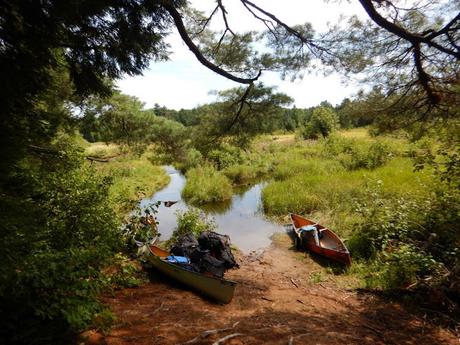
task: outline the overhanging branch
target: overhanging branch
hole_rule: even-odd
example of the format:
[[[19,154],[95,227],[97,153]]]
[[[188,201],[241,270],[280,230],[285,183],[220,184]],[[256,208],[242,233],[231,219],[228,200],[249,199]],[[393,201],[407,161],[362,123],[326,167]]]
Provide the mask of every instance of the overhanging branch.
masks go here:
[[[205,57],[203,55],[199,49],[194,43],[190,37],[186,29],[182,19],[181,15],[170,1],[162,1],[161,4],[166,11],[170,14],[181,37],[184,42],[196,57],[201,64],[218,74],[230,80],[243,84],[251,84],[259,78],[261,74],[261,69],[256,77],[250,78],[242,78],[234,75],[228,72],[216,65],[210,61]]]

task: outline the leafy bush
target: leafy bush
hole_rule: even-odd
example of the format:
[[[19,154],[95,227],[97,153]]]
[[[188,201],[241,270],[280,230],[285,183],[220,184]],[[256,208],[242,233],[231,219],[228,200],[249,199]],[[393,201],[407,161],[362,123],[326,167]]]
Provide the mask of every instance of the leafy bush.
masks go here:
[[[418,281],[429,276],[439,276],[443,268],[442,264],[436,261],[433,257],[416,246],[409,244],[402,244],[393,251],[381,253],[383,265],[377,270],[379,279],[373,281],[372,275],[366,280],[369,286],[373,286],[382,287],[388,289],[406,287]]]
[[[207,218],[203,212],[196,208],[190,208],[189,210],[181,212],[180,211],[176,213],[177,219],[177,227],[174,231],[170,238],[167,242],[168,247],[173,243],[180,237],[187,234],[192,234],[197,238],[202,232],[209,231],[215,231],[217,227],[213,219]]]
[[[430,285],[440,285],[448,276],[444,273],[454,269],[458,265],[459,239],[456,227],[459,223],[459,210],[460,192],[455,195],[450,192],[441,184],[436,187],[438,190],[422,198],[417,198],[413,196],[397,197],[389,197],[383,193],[381,182],[368,188],[366,197],[359,203],[357,211],[363,216],[361,222],[357,225],[348,245],[353,257],[368,260],[373,268],[367,272],[367,281],[371,287],[398,288],[424,281],[428,278]]]
[[[335,137],[330,137],[324,142],[323,151],[326,156],[332,158],[336,158],[347,170],[355,170],[363,168],[368,169],[373,169],[385,165],[394,155],[391,148],[385,143],[381,141],[374,141],[370,143],[365,141],[360,141],[333,136]]]
[[[158,208],[161,202],[156,202],[142,209],[138,208],[131,213],[122,231],[125,244],[125,248],[130,254],[134,254],[138,248],[137,243],[148,243],[156,237],[161,235],[158,231],[158,222],[155,215],[158,211]]]
[[[109,267],[105,270],[107,275],[107,282],[111,287],[113,289],[118,289],[138,286],[139,285],[147,280],[145,273],[142,269],[142,267],[139,262],[132,259],[124,254],[119,253],[115,255],[114,260]]]
[[[199,151],[195,149],[191,148],[186,153],[184,162],[187,167],[187,168],[191,168],[196,167],[202,163],[203,161],[203,157],[200,151]]]
[[[196,168],[197,167],[203,163],[203,157],[200,151],[197,150],[193,148],[190,148],[185,151],[184,156],[183,158],[178,161],[175,162],[175,166],[179,169],[184,172],[192,168]]]
[[[317,139],[320,135],[323,137],[327,137],[335,130],[339,127],[339,123],[338,118],[335,112],[331,108],[321,106],[314,109],[310,120],[300,131],[301,136],[305,139]]]
[[[209,152],[207,156],[208,160],[214,164],[219,171],[225,168],[233,165],[240,164],[242,161],[241,153],[241,149],[237,147],[226,144],[222,144],[220,147]]]
[[[182,197],[193,204],[203,204],[213,202],[218,202],[227,200],[232,197],[232,187],[228,178],[222,173],[210,166],[206,166],[190,169],[187,174],[187,181],[182,193]]]
[[[320,134],[316,131],[311,122],[309,122],[303,126],[299,127],[296,132],[296,137],[305,140],[311,139],[314,140],[318,139],[319,135]]]
[[[0,305],[1,315],[8,321],[4,326],[0,338],[10,339],[5,343],[23,342],[32,344],[37,342],[58,343],[57,337],[66,330],[76,331],[84,329],[93,320],[94,316],[104,310],[97,297],[107,283],[102,269],[111,262],[115,252],[121,249],[119,224],[108,201],[110,179],[101,177],[91,168],[85,165],[81,150],[74,148],[71,139],[62,136],[54,144],[57,153],[23,160],[11,180],[7,196],[0,198],[0,247]],[[57,327],[43,328],[43,324],[51,324]],[[28,332],[17,332],[18,328]]]

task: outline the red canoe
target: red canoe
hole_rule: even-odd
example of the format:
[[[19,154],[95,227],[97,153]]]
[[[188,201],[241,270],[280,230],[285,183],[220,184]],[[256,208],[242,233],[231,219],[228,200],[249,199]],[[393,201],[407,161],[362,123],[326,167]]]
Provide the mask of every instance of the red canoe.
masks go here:
[[[339,262],[346,265],[351,265],[351,260],[350,253],[340,238],[335,233],[321,225],[298,215],[290,213],[290,216],[296,236],[296,242],[299,247],[303,247],[314,253]]]

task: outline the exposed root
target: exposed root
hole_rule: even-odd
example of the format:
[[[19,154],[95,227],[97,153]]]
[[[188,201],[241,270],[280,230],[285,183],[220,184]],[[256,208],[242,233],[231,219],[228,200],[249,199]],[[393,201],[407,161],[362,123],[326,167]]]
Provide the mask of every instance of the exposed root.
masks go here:
[[[218,340],[211,345],[219,345],[224,343],[225,341],[235,337],[243,335],[242,333],[235,333],[228,335]]]
[[[201,333],[201,334],[194,338],[182,344],[183,345],[188,344],[192,344],[200,341],[212,335],[222,332],[228,331],[233,329],[239,324],[239,320],[238,322],[234,323],[232,327],[225,328],[219,329],[208,330]],[[239,335],[241,335],[238,333],[234,333]],[[225,337],[221,339],[221,340],[225,338]],[[226,338],[224,341],[227,340]]]

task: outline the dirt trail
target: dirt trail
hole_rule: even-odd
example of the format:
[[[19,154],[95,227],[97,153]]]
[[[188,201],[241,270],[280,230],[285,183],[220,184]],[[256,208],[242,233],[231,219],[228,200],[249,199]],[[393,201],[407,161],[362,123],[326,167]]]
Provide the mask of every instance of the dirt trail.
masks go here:
[[[459,339],[453,334],[430,324],[411,314],[399,305],[381,301],[375,297],[359,295],[355,292],[339,288],[331,281],[315,284],[309,278],[311,273],[320,267],[313,260],[304,258],[304,254],[289,249],[292,243],[287,234],[260,255],[254,254],[240,258],[241,268],[227,273],[227,277],[239,282],[233,301],[227,305],[217,305],[202,298],[198,295],[162,278],[140,287],[120,291],[112,298],[105,299],[117,317],[117,322],[106,339],[109,345],[134,344],[211,344],[227,336],[235,335],[221,344],[370,344],[453,344],[459,344]],[[206,336],[205,331],[219,329]]]

